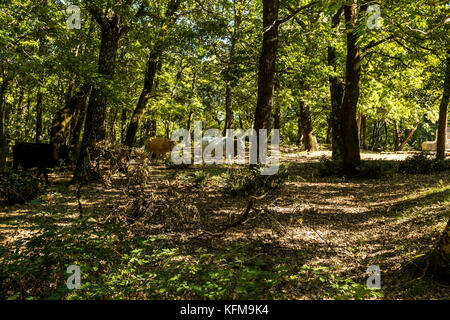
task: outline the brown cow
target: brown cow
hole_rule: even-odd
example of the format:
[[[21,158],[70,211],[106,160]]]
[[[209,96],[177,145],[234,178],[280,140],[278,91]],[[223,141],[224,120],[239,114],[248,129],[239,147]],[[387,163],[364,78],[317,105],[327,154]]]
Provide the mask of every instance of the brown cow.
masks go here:
[[[146,140],[145,145],[145,150],[150,156],[154,153],[156,156],[156,160],[158,160],[160,156],[172,151],[177,142],[164,138],[155,137],[151,137]]]

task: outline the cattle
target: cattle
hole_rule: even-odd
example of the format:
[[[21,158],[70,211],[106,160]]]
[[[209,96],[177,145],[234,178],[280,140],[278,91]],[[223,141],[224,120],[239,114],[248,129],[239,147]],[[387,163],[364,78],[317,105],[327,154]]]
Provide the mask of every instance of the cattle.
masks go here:
[[[233,152],[234,156],[237,156],[238,152],[238,147],[239,145],[241,149],[245,151],[245,145],[243,141],[236,138],[228,137],[220,137],[204,136],[202,139],[202,146],[203,152],[207,146],[210,146],[214,148],[220,148],[220,144],[222,146],[223,150],[223,155],[226,155],[227,147],[227,142],[231,142],[233,146]],[[212,151],[212,156],[214,156],[216,151]]]
[[[422,145],[422,151],[436,151],[437,149],[437,142],[435,141],[424,141]]]
[[[166,138],[152,137],[151,137],[146,140],[145,145],[145,150],[150,156],[155,153],[156,157],[156,160],[158,160],[160,156],[172,151],[172,150],[177,143],[174,141],[170,140]]]
[[[43,173],[47,184],[48,182],[48,177],[47,168],[54,168],[60,160],[67,160],[69,155],[69,148],[66,146],[62,146],[56,147],[50,144],[38,143],[18,143],[13,148],[13,168],[16,172],[19,166],[21,166],[25,169],[33,168],[37,167],[38,169],[37,178]]]

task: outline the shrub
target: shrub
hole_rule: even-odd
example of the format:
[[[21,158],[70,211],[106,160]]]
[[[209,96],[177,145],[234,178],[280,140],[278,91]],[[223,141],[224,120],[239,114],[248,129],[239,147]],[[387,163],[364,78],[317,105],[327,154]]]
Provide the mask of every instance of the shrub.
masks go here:
[[[29,173],[25,171],[20,171],[16,172],[12,171],[7,171],[0,174],[0,196],[6,198],[8,204],[20,203],[24,203],[34,198],[38,194],[39,190],[39,180]]]
[[[340,160],[333,160],[329,159],[324,156],[320,159],[319,166],[319,175],[324,177],[329,176],[333,176],[342,175],[343,171],[343,162]]]
[[[399,170],[406,173],[415,174],[428,174],[434,172],[440,172],[445,171],[450,169],[450,160],[436,160],[424,153],[418,153],[402,161],[399,167]]]
[[[354,176],[351,177],[357,178],[361,178],[376,179],[381,177],[393,166],[389,162],[383,161],[362,161]],[[319,175],[324,177],[329,176],[344,176],[345,174],[342,160],[332,160],[322,157],[319,164]]]
[[[202,170],[198,170],[194,172],[187,175],[188,179],[193,182],[195,186],[200,187],[204,186],[207,177],[206,173]]]
[[[284,165],[280,165],[278,173],[273,175],[262,175],[260,171],[260,167],[256,167],[252,169],[246,168],[228,172],[224,179],[224,192],[233,196],[242,193],[246,193],[257,190],[266,189],[274,189],[288,179],[288,168]]]

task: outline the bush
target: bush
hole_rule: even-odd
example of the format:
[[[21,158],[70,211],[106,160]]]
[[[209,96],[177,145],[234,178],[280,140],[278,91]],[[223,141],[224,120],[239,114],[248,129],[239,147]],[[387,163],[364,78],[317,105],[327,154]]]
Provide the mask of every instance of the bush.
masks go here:
[[[440,172],[445,171],[450,169],[450,162],[447,160],[436,160],[424,153],[419,153],[412,156],[401,162],[399,169],[402,172],[413,174],[427,174],[435,172]]]
[[[195,186],[199,187],[203,187],[205,184],[207,177],[206,173],[202,170],[198,170],[188,174],[186,176]]]
[[[335,176],[342,175],[343,173],[343,162],[340,160],[333,160],[329,159],[324,156],[320,159],[319,166],[319,175],[324,177],[329,176]]]
[[[362,161],[357,171],[353,177],[357,178],[361,178],[374,179],[381,178],[386,172],[388,170],[392,168],[392,164],[386,161],[375,161]],[[344,176],[345,174],[342,160],[332,160],[322,157],[319,164],[319,175],[324,177],[331,176]]]
[[[256,167],[253,169],[246,168],[228,172],[224,179],[224,192],[234,196],[240,193],[246,193],[257,190],[266,189],[274,189],[288,179],[288,168],[284,165],[280,165],[278,173],[274,175],[262,175],[260,171],[260,167]]]
[[[16,172],[12,171],[7,171],[0,174],[0,196],[6,198],[8,204],[23,203],[27,202],[31,200],[38,194],[39,190],[39,180],[29,173],[25,171],[20,171]]]

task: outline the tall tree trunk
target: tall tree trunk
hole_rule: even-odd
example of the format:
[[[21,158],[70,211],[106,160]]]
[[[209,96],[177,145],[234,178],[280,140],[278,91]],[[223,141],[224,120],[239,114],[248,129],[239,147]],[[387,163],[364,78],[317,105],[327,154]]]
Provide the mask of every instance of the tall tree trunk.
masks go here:
[[[0,87],[0,172],[3,172],[5,170],[6,162],[6,157],[8,146],[5,135],[4,124],[4,120],[3,122],[4,116],[4,99],[6,91],[7,88],[9,83],[9,79],[6,77],[3,67],[2,70],[2,84]]]
[[[362,118],[362,114],[360,110],[358,110],[357,124],[358,138],[358,142],[360,146],[361,144],[361,128]]]
[[[161,62],[161,58],[166,46],[168,30],[175,23],[177,18],[176,13],[182,0],[171,0],[168,5],[167,11],[165,13],[165,19],[163,19],[155,45],[150,54],[147,64],[143,88],[140,95],[139,99],[130,121],[125,140],[125,145],[131,148],[135,144],[136,133],[138,129],[139,123],[145,111],[148,100],[153,87],[156,74],[159,67],[158,66]]]
[[[277,103],[275,105],[274,115],[273,113],[274,123],[273,128],[279,130],[280,128],[281,116],[280,105],[281,104]]]
[[[326,140],[326,144],[329,144],[331,141],[331,135],[332,127],[331,114],[327,116],[327,123]]]
[[[89,180],[94,172],[92,166],[91,158],[97,158],[93,151],[97,142],[105,139],[105,132],[106,107],[108,103],[108,95],[105,80],[93,86],[87,109],[87,114],[82,141],[73,180],[81,182]],[[120,16],[110,9],[106,17],[98,10],[92,9],[91,12],[101,28],[101,42],[98,63],[98,73],[108,81],[113,81],[115,70],[117,53],[120,39],[123,30],[121,29]]]
[[[302,121],[301,114],[300,110],[298,113],[297,111],[297,138],[296,143],[299,147],[301,145],[303,138],[303,132],[301,123]]]
[[[85,103],[86,101],[88,88],[85,86],[75,94],[71,93],[70,98],[65,101],[67,101],[65,106],[57,112],[52,121],[51,129],[50,134],[50,142],[52,145],[59,146],[65,144],[70,135],[72,130],[72,134],[76,130],[76,126],[77,115],[79,116],[82,112],[85,107]]]
[[[362,142],[362,148],[365,150],[367,150],[367,117],[364,115],[362,115],[362,124],[361,122],[362,130],[362,137],[363,135]]]
[[[92,90],[92,86],[85,85],[83,88],[82,96],[78,96],[77,107],[78,111],[78,115],[76,119],[76,122],[71,131],[70,136],[69,145],[73,146],[77,150],[77,154],[80,147],[80,140],[83,127],[86,117],[86,107],[87,109],[86,102],[90,95]]]
[[[436,159],[441,160],[445,159],[445,152],[447,141],[447,128],[448,110],[448,106],[450,95],[450,49],[447,49],[446,68],[444,83],[444,87],[443,94],[440,105],[439,110],[439,120],[437,142],[437,148]]]
[[[359,96],[359,91],[361,67],[361,59],[357,42],[359,37],[356,29],[358,14],[357,0],[354,0],[353,5],[344,5],[344,14],[346,23],[347,41],[347,51],[344,94],[341,109],[341,116],[342,152],[344,170],[347,174],[352,175],[356,172],[360,164],[360,151],[356,118],[356,113]]]
[[[231,36],[230,43],[230,49],[227,63],[228,63],[227,69],[225,75],[226,88],[225,101],[225,120],[223,134],[225,137],[227,129],[231,129],[234,121],[234,118],[232,104],[233,86],[235,81],[234,76],[232,73],[233,68],[232,67],[235,62],[236,49],[237,39],[237,34],[241,23],[241,19],[240,12],[236,5],[236,1],[233,1],[234,5],[234,15],[233,32]]]
[[[189,109],[188,117],[187,121],[187,125],[186,127],[188,132],[190,132],[192,119],[193,114],[193,110],[192,105]],[[197,71],[195,71],[193,77],[193,79],[191,89],[191,93],[193,97],[195,96],[195,92],[197,81]],[[225,136],[225,133],[224,134]]]
[[[129,124],[128,129],[126,134],[125,143],[128,147],[132,147],[135,142],[135,138],[139,123],[145,111],[146,107],[151,91],[153,87],[154,81],[158,67],[159,60],[159,53],[154,51],[150,55],[150,57],[147,63],[147,69],[144,81],[144,86],[142,90],[137,104],[134,110]]]
[[[334,74],[329,76],[330,87],[331,109],[330,118],[332,150],[332,158],[336,160],[342,158],[342,141],[340,120],[341,116],[341,107],[344,88],[343,84],[340,78]],[[333,72],[337,73],[337,54],[336,43],[328,45],[328,66],[332,68]],[[332,28],[335,29],[335,42],[339,36],[338,28],[343,11],[343,6],[338,11],[332,18]]]
[[[300,102],[300,115],[302,132],[304,148],[305,147],[306,152],[317,151],[318,147],[316,137],[314,136],[312,122],[311,118],[309,105],[302,100]]]
[[[409,132],[405,138],[399,146],[397,151],[402,151],[403,149],[412,137],[415,132],[417,129],[419,125],[419,123],[417,123]]]
[[[41,142],[42,138],[42,92],[40,88],[37,94],[36,109],[36,115],[35,122],[36,124],[35,141],[37,143]]]
[[[397,121],[394,120],[394,151],[399,151],[400,141],[400,136],[399,127]]]
[[[279,0],[263,0],[263,36],[262,47],[259,60],[258,75],[258,91],[254,122],[254,129],[258,132],[259,129],[270,129],[270,125],[271,111],[273,102],[275,65],[278,47],[278,24]],[[258,162],[263,161],[259,157],[259,141],[258,144]]]
[[[226,86],[225,105],[225,118],[223,134],[225,137],[226,133],[226,130],[232,128],[233,121],[234,119],[233,115],[232,102],[232,90],[231,83],[227,82]]]

